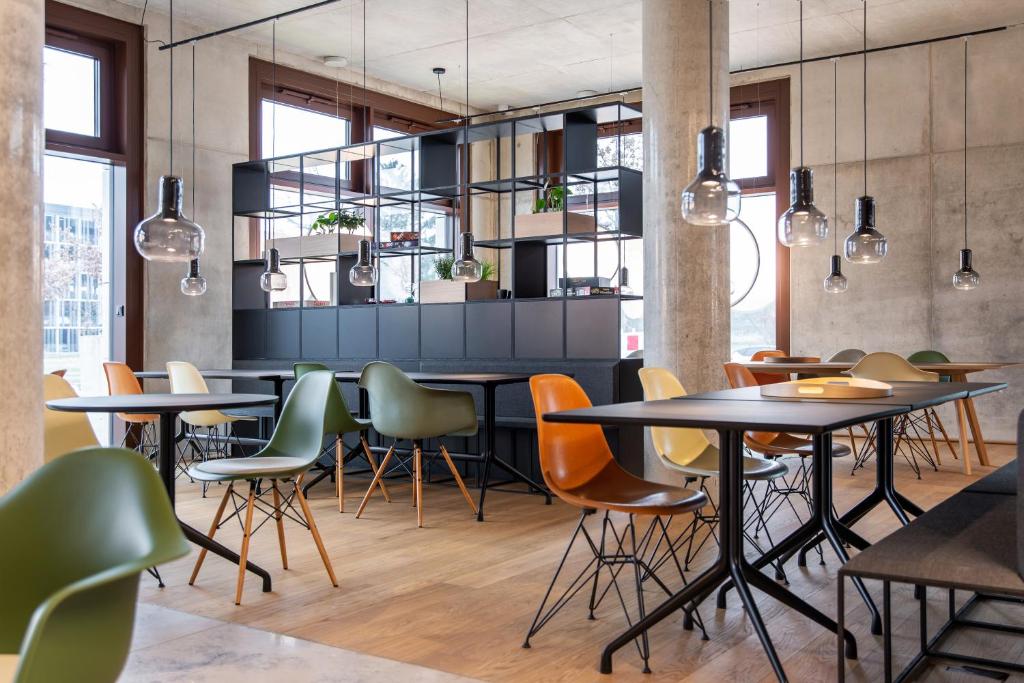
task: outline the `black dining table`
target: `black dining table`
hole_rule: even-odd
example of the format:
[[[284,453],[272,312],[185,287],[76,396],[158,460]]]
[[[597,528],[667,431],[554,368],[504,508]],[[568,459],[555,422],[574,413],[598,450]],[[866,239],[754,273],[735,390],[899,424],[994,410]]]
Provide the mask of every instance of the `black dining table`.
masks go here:
[[[481,463],[482,471],[478,481],[479,495],[477,520],[484,521],[484,503],[487,490],[493,486],[490,479],[493,466],[503,470],[514,480],[525,484],[529,490],[544,496],[547,504],[551,503],[551,493],[542,485],[509,463],[496,456],[495,445],[496,419],[496,387],[529,382],[531,375],[526,373],[486,372],[475,373],[421,372],[405,372],[416,383],[464,386],[479,386],[483,389],[484,401],[484,446],[480,454],[451,454],[454,459]],[[200,374],[207,379],[218,379],[272,382],[278,401],[275,407],[275,421],[279,416],[283,402],[285,382],[294,380],[293,370],[240,368],[228,369],[200,370]],[[361,371],[335,371],[338,382],[357,383],[361,375]],[[167,379],[167,371],[140,371],[135,373],[140,379]],[[364,391],[360,389],[359,417],[369,417],[368,404]],[[326,471],[307,484],[307,488],[327,475]]]
[[[177,416],[182,412],[204,410],[223,410],[235,408],[249,408],[274,404],[278,401],[276,396],[265,394],[190,394],[151,393],[105,396],[64,398],[48,401],[45,406],[55,411],[142,414],[159,414],[159,436],[158,469],[173,508],[175,503],[175,425]],[[236,564],[240,562],[239,555],[179,519],[179,523],[186,537],[193,543]],[[271,591],[271,578],[268,572],[251,562],[246,562],[246,569],[263,578],[263,592]]]
[[[713,565],[605,646],[600,663],[601,673],[611,673],[613,653],[685,605],[700,602],[728,581],[734,585],[778,680],[788,680],[750,589],[755,587],[834,633],[840,628],[834,620],[764,574],[747,559],[744,553],[742,477],[743,435],[744,431],[775,431],[810,435],[819,461],[829,461],[819,455],[832,452],[832,431],[867,422],[889,419],[910,411],[907,405],[893,404],[732,400],[722,398],[704,399],[695,397],[682,400],[644,401],[593,407],[545,414],[542,419],[548,422],[698,428],[717,430],[720,446],[719,555]],[[813,468],[812,493],[817,518],[823,518],[821,507],[830,509],[831,470],[829,466]],[[843,632],[847,658],[856,659],[856,641],[849,632]],[[836,520],[829,526],[840,534],[847,529]]]

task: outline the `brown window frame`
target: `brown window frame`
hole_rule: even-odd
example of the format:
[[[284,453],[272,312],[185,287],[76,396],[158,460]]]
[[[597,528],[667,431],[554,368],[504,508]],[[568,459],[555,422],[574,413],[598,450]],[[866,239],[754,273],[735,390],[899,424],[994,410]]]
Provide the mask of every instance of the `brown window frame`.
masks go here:
[[[105,159],[125,169],[124,235],[118,236],[113,267],[120,270],[113,299],[124,304],[123,315],[115,316],[113,334],[113,357],[124,362],[134,369],[142,369],[144,360],[144,261],[134,248],[132,227],[142,219],[145,199],[144,163],[145,120],[144,93],[145,54],[142,26],[50,0],[45,2],[46,45],[91,56],[100,60],[100,136],[79,135],[65,131],[45,130],[45,147],[47,151]]]
[[[788,78],[730,87],[730,120],[761,114],[768,116],[768,131],[767,176],[737,180],[743,195],[774,192],[776,196],[776,221],[789,206],[790,122],[790,83]],[[776,348],[789,353],[791,344],[790,331],[790,250],[775,240],[776,255]]]

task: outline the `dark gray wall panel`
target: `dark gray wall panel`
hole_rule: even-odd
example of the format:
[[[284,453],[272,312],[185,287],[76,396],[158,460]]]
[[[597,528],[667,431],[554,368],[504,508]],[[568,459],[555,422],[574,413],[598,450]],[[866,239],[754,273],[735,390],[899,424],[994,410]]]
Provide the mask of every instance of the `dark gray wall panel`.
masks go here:
[[[559,300],[546,301],[515,302],[515,358],[563,358],[563,302]]]
[[[360,306],[348,308],[344,307],[339,309],[338,325],[339,351],[339,358],[372,359],[377,358],[377,306]]]
[[[301,341],[302,357],[308,359],[333,359],[338,357],[338,335],[337,308],[313,309],[301,310],[302,330]]]
[[[235,263],[232,272],[233,309],[267,309],[267,295],[259,286],[261,275],[265,266],[261,263]]]
[[[417,359],[419,355],[419,313],[417,305],[399,305],[379,306],[379,350],[380,358],[385,360],[398,359]]]
[[[266,310],[242,310],[233,312],[233,356],[237,359],[253,360],[265,357],[266,353],[266,335],[267,331]]]
[[[512,302],[466,303],[466,357],[472,359],[507,359],[511,357],[512,349]]]
[[[607,359],[617,358],[619,353],[619,303],[617,299],[569,300],[566,303],[566,354],[568,358]]]
[[[448,304],[425,304],[421,306],[421,343],[420,354],[422,358],[436,359],[463,358],[465,354],[465,305],[460,303]]]
[[[268,347],[266,357],[273,359],[291,359],[301,357],[300,341],[301,321],[301,310],[269,310],[266,312],[268,323]]]

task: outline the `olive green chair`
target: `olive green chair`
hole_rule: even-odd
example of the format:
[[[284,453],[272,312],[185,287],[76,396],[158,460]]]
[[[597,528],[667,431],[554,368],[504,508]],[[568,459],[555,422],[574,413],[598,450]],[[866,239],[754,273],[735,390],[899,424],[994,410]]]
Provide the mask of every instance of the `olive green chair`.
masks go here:
[[[370,420],[354,418],[336,382],[329,394],[324,421],[324,433],[335,435],[333,454],[335,465],[335,478],[339,512],[344,512],[344,464],[360,454],[365,456],[374,475],[378,468],[376,458],[366,439],[366,433],[371,425]],[[295,378],[298,379],[311,372],[322,371],[334,372],[323,363],[311,362],[298,362],[293,365]],[[359,444],[347,454],[344,453],[343,436],[349,433],[359,433]],[[381,489],[386,501],[391,502],[390,494],[382,481]],[[306,493],[317,480],[305,486]]]
[[[954,459],[958,459],[958,454],[934,406],[924,411],[934,453],[940,463],[939,448],[935,434],[935,429],[939,430],[948,448]],[[906,358],[911,364],[927,363],[951,363],[950,359],[944,354],[935,350],[924,350],[913,353]],[[939,375],[939,382],[948,382],[952,381],[951,375]]]
[[[466,392],[429,388],[416,383],[397,367],[375,360],[364,367],[358,384],[369,394],[372,425],[377,432],[395,439],[412,441],[413,447],[413,495],[417,513],[417,526],[423,527],[422,464],[423,440],[445,436],[474,436],[477,432],[477,413],[472,395]],[[445,445],[440,442],[439,449],[464,497],[475,515],[478,508],[469,493]],[[391,445],[357,511],[357,518],[361,516],[376,487],[380,484],[388,463],[395,452],[395,445]]]
[[[81,683],[108,683],[118,679],[131,645],[140,572],[186,555],[189,549],[156,471],[138,453],[127,449],[94,447],[78,450],[71,455],[48,462],[0,499],[0,539],[4,539],[0,560],[0,679],[20,683],[42,683],[71,680]]]
[[[275,519],[283,569],[288,568],[284,529],[284,517],[294,520],[310,531],[332,584],[337,587],[338,583],[301,486],[303,476],[314,464],[320,455],[324,431],[325,412],[331,388],[336,386],[334,375],[331,371],[314,371],[306,374],[298,380],[286,400],[272,437],[265,448],[250,457],[210,460],[194,464],[189,469],[189,477],[204,482],[229,482],[215,515],[208,534],[211,540],[221,525],[235,516],[243,520],[243,535],[236,588],[235,605],[241,604],[250,540],[253,533],[253,516],[256,509]],[[204,548],[197,559],[190,580],[190,585],[195,583],[207,552]],[[235,482],[249,481],[248,493],[244,496],[235,491]],[[291,482],[294,490],[286,497],[281,491],[280,483]],[[229,499],[233,503],[234,511],[225,521],[223,516]],[[269,493],[272,497],[272,507],[262,498]],[[294,509],[293,500],[298,500],[301,511]],[[262,526],[261,522],[256,525],[257,530]]]

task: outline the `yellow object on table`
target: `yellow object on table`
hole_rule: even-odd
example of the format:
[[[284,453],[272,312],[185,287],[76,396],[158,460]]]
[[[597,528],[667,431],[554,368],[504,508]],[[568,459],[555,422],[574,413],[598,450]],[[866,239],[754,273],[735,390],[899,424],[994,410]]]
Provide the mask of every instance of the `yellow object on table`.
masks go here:
[[[893,396],[892,386],[884,382],[860,378],[842,377],[813,377],[804,379],[760,386],[761,396],[787,398],[836,399],[861,399]]]

